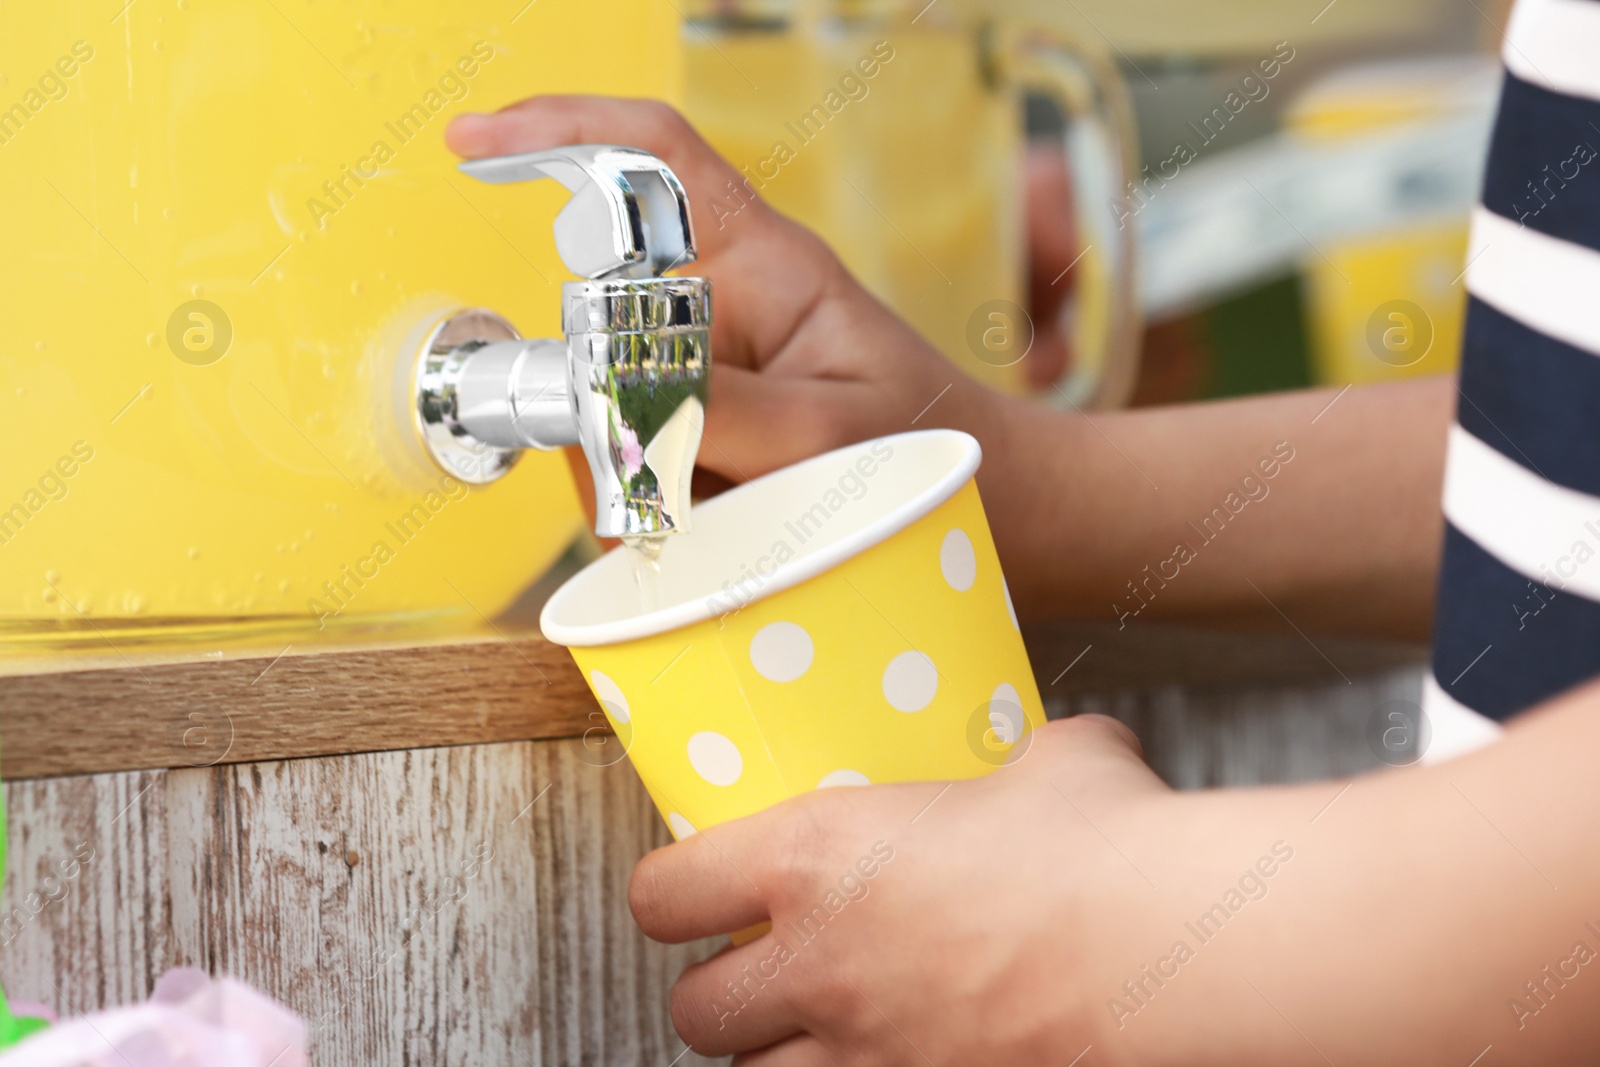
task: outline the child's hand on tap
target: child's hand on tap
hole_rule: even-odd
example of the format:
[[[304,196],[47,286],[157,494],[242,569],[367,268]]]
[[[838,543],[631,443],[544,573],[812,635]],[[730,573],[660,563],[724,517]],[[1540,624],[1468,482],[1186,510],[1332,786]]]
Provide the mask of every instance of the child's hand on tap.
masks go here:
[[[816,235],[774,210],[742,184],[742,176],[713,150],[677,111],[660,102],[584,96],[541,96],[490,114],[463,114],[454,120],[445,136],[450,147],[467,159],[526,152],[579,143],[616,143],[644,149],[664,160],[683,182],[694,212],[699,259],[680,271],[710,278],[715,286],[712,389],[700,466],[731,482],[741,482],[838,446],[904,430],[944,425],[969,431],[993,452],[999,445],[1003,421],[996,396],[956,372],[928,343],[869,294]],[[750,204],[716,223],[712,203],[725,200],[735,188]]]
[[[698,262],[684,270],[710,278],[715,285],[712,390],[696,488],[744,481],[841,445],[905,430],[948,426],[972,433],[985,449],[978,482],[1019,615],[1118,618],[1210,614],[1277,619],[1245,577],[1296,618],[1345,628],[1364,592],[1380,593],[1391,606],[1382,625],[1406,634],[1425,626],[1432,602],[1431,574],[1438,541],[1438,476],[1454,392],[1447,381],[1429,381],[1349,396],[1312,431],[1309,425],[1333,395],[1289,394],[1173,409],[1082,415],[994,392],[968,378],[858,283],[819,238],[761,201],[676,110],[657,101],[543,95],[490,114],[462,114],[447,129],[449,147],[472,159],[581,143],[610,143],[640,147],[667,162],[685,186],[698,222]],[[1313,457],[1270,485],[1275,502],[1205,551],[1210,562],[1162,585],[1158,598],[1134,589],[1162,567],[1170,577],[1175,543],[1193,538],[1185,524],[1199,522],[1274,450]],[[747,206],[720,219],[711,205],[727,202],[731,189],[743,191]],[[1374,452],[1413,456],[1415,463],[1373,465]],[[1393,520],[1376,529],[1363,518],[1375,513]]]

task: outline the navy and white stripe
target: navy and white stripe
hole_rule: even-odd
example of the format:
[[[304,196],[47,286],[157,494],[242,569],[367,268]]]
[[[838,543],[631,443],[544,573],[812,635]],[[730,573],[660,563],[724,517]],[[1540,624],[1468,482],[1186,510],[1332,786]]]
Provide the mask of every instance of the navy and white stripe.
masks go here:
[[[1470,294],[1456,425],[1450,433],[1444,497],[1446,532],[1436,618],[1433,667],[1424,705],[1435,730],[1429,760],[1448,757],[1494,739],[1500,722],[1600,672],[1600,0],[1518,0],[1502,52],[1507,71],[1485,179],[1483,201],[1474,215],[1466,281]]]

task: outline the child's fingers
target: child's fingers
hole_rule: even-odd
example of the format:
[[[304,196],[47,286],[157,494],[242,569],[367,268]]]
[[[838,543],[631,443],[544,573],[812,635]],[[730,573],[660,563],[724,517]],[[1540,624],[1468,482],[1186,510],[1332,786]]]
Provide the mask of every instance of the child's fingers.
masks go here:
[[[1046,726],[1068,739],[1077,752],[1096,756],[1111,755],[1130,755],[1143,762],[1142,745],[1137,736],[1127,725],[1109,716],[1091,713],[1072,717]]]
[[[767,1048],[738,1057],[734,1061],[734,1067],[837,1067],[837,1061],[828,1054],[821,1042],[808,1034],[800,1034]]]
[[[727,839],[732,836],[720,829],[708,832],[719,837],[717,842],[704,832],[648,854],[635,866],[629,888],[629,904],[636,921],[646,935],[660,942],[679,943],[744,929],[770,917],[765,897],[736,857],[729,855]]]
[[[673,1024],[685,1043],[703,1056],[719,1056],[751,1049],[761,1049],[797,1034],[801,1026],[793,995],[805,982],[806,975],[794,969],[799,955],[769,933],[754,941],[718,954],[683,971],[670,993]]]
[[[1145,763],[1139,739],[1127,726],[1112,718],[1096,714],[1087,714],[1048,723],[1037,730],[1026,758],[1044,757],[1052,779],[1072,783],[1073,791],[1102,800],[1115,796],[1169,791],[1169,787]]]

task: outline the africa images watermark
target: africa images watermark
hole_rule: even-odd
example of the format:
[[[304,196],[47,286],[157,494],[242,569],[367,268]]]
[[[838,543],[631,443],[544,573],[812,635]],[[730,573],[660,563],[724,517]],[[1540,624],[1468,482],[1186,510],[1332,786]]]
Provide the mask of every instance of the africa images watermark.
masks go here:
[[[1600,524],[1593,520],[1584,522],[1581,536],[1575,538],[1567,553],[1550,562],[1540,564],[1541,579],[1529,579],[1526,583],[1527,592],[1520,601],[1510,605],[1517,619],[1519,632],[1526,628],[1528,619],[1538,616],[1570,583],[1597,554],[1596,546],[1600,544]],[[1540,595],[1541,587],[1547,595]]]
[[[1215,540],[1239,517],[1250,504],[1263,502],[1271,492],[1269,484],[1297,454],[1288,441],[1279,441],[1239,481],[1210,512],[1201,518],[1198,526],[1192,521],[1185,525],[1196,537],[1196,542],[1182,541],[1177,544],[1168,558],[1143,568],[1143,579],[1127,581],[1128,595],[1122,599],[1127,603],[1113,603],[1112,607],[1122,630],[1129,620],[1139,615],[1166,585],[1180,576],[1183,568],[1198,558],[1200,550]]]
[[[393,944],[385,944],[373,950],[365,959],[365,970],[358,972],[360,978],[367,983],[376,979],[381,970],[397,958],[417,935],[425,919],[438,917],[447,906],[464,902],[470,891],[470,883],[478,878],[495,855],[495,849],[487,840],[474,846],[458,864],[459,875],[445,875],[436,890],[421,897],[419,904],[402,916]]]
[[[1593,145],[1586,141],[1575,144],[1570,157],[1555,164],[1555,170],[1548,164],[1542,168],[1543,180],[1536,184],[1531,180],[1526,183],[1528,194],[1511,206],[1521,226],[1526,229],[1528,220],[1537,216],[1566,188],[1567,182],[1576,180],[1582,174],[1582,168],[1596,159],[1597,151]]]
[[[870,455],[862,454],[822,494],[818,501],[783,524],[784,535],[775,539],[768,552],[751,563],[742,563],[738,577],[724,581],[721,590],[707,598],[706,604],[713,613],[720,616],[736,613],[754,601],[777,569],[797,556],[797,548],[817,536],[830,521],[850,504],[864,498],[868,491],[868,481],[894,457],[894,448],[888,442],[880,440],[870,444]]]
[[[870,892],[870,883],[895,856],[894,848],[880,839],[844,873],[818,903],[797,922],[787,922],[782,929],[774,929],[774,945],[767,955],[741,970],[742,978],[737,982],[731,980],[725,983],[726,997],[713,1003],[720,1029],[725,1029],[730,1019],[735,1017],[755,1000],[768,984],[779,977],[784,966],[796,959],[803,950],[821,936],[827,927],[851,904],[863,900]]]
[[[21,933],[39,914],[66,897],[70,884],[75,882],[84,867],[95,858],[96,852],[91,843],[81,842],[73,850],[72,856],[57,862],[53,872],[43,878],[37,890],[28,893],[17,906],[0,918],[0,947],[10,946]]]
[[[1186,139],[1175,145],[1170,155],[1154,164],[1156,173],[1152,174],[1150,165],[1145,166],[1138,181],[1129,181],[1122,195],[1109,200],[1109,207],[1120,229],[1141,212],[1154,196],[1181,173],[1182,168],[1199,159],[1203,150],[1220,136],[1231,122],[1251,103],[1264,101],[1270,93],[1269,84],[1296,55],[1296,50],[1286,41],[1279,41],[1270,55],[1258,61],[1239,81],[1236,89],[1228,92],[1219,106],[1215,107],[1196,124],[1192,119],[1187,124],[1198,140],[1198,147]]]
[[[95,457],[95,450],[87,441],[79,440],[72,445],[69,453],[61,456],[39,476],[34,486],[27,489],[15,503],[0,512],[0,547],[6,546],[21,533],[24,527],[51,503],[64,500],[70,492],[70,481]]]
[[[367,986],[379,980],[385,970],[398,959],[403,958],[420,932],[425,919],[437,920],[447,907],[461,904],[470,893],[470,884],[481,876],[496,854],[493,845],[487,841],[482,841],[472,847],[457,865],[458,874],[445,875],[433,891],[419,896],[419,903],[404,914],[392,939],[363,956],[357,964],[347,971],[330,973],[325,989],[332,998],[332,1004],[316,1015],[306,1019],[311,1035],[319,1034],[345,1011],[351,1000],[352,980]],[[355,864],[355,852],[349,852],[345,861],[352,869]],[[327,851],[320,842],[318,850]]]
[[[341,565],[338,575],[322,583],[322,591],[328,599],[308,598],[307,610],[316,620],[319,631],[330,620],[336,618],[356,599],[367,584],[379,576],[383,567],[395,559],[399,548],[408,544],[421,534],[422,530],[451,503],[466,499],[470,492],[468,485],[449,474],[440,478],[438,489],[428,491],[421,499],[394,519],[384,523],[384,529],[394,540],[394,544],[383,538],[376,539],[369,551],[354,562]]]
[[[885,40],[880,40],[839,79],[837,86],[795,120],[784,122],[785,130],[794,136],[796,143],[792,148],[787,140],[775,140],[767,157],[741,167],[742,181],[729,178],[727,196],[711,199],[710,206],[719,229],[756,199],[758,191],[780,174],[783,168],[798,158],[798,152],[818,138],[824,130],[850,103],[864,101],[871,92],[870,84],[895,57],[895,49]]]
[[[359,191],[380,175],[380,168],[395,158],[398,146],[404,146],[420,135],[426,126],[452,102],[459,103],[470,94],[470,81],[496,54],[495,47],[481,39],[445,73],[437,80],[437,88],[429,89],[421,98],[383,126],[396,143],[381,138],[374,142],[367,154],[350,164],[342,164],[338,175],[322,183],[323,198],[313,196],[305,202],[313,224],[318,230],[327,228],[327,220],[347,207]]]
[[[1119,1030],[1125,1026],[1126,1020],[1148,1007],[1159,991],[1178,976],[1182,967],[1196,958],[1199,949],[1217,938],[1228,923],[1249,904],[1265,898],[1269,891],[1268,880],[1295,857],[1294,848],[1285,841],[1279,840],[1272,844],[1270,854],[1259,857],[1215,903],[1195,920],[1184,923],[1185,931],[1195,939],[1197,945],[1191,946],[1186,939],[1177,939],[1167,954],[1157,959],[1154,965],[1142,964],[1137,978],[1123,982],[1122,995],[1108,998],[1106,1005]]]
[[[1521,996],[1508,998],[1507,1004],[1519,1031],[1526,1028],[1528,1020],[1539,1015],[1566,985],[1580,976],[1582,968],[1597,958],[1597,952],[1582,939],[1574,944],[1571,953],[1553,965],[1545,965],[1535,978],[1524,983],[1525,998]],[[1600,930],[1592,920],[1583,924],[1588,933],[1600,940]]]
[[[18,101],[0,112],[0,147],[8,145],[21,134],[24,128],[51,104],[65,99],[70,91],[71,80],[95,57],[95,49],[85,41],[80,40],[74,43],[68,53],[62,55],[37,80],[34,87],[27,90]]]

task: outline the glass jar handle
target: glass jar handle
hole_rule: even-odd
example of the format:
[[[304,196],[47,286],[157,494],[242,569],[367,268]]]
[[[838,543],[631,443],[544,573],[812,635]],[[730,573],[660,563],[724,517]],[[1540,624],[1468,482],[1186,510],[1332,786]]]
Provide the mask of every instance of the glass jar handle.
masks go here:
[[[1106,206],[1118,200],[1139,168],[1132,109],[1123,77],[1104,55],[1051,31],[1028,26],[1009,29],[1001,50],[1003,79],[1018,93],[1036,93],[1053,101],[1066,121],[1064,149],[1073,191],[1073,210],[1081,257],[1077,262],[1079,313],[1073,317],[1070,369],[1042,399],[1062,407],[1109,408],[1125,405],[1133,390],[1138,370],[1142,323],[1136,288],[1136,249],[1134,228]],[[1080,309],[1087,305],[1098,309],[1086,314]]]

